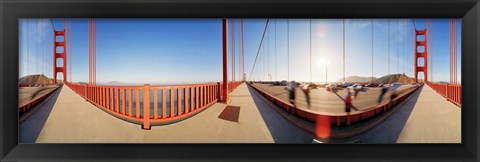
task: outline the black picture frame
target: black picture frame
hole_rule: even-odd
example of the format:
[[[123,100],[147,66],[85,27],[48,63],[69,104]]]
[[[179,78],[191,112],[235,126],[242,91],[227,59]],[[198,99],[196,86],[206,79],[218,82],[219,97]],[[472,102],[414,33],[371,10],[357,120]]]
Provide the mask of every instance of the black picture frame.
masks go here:
[[[59,161],[76,160],[80,161],[103,160],[165,160],[188,161],[241,160],[302,161],[331,161],[335,160],[356,161],[396,160],[401,161],[413,160],[450,161],[479,161],[479,107],[478,103],[479,93],[479,54],[480,6],[478,0],[322,0],[291,0],[287,1],[275,0],[153,0],[81,0],[0,0],[0,51],[0,160],[5,161],[29,161],[34,160],[51,161],[55,160]],[[18,144],[18,113],[16,109],[18,98],[18,47],[19,43],[18,18],[34,18],[150,18],[338,18],[462,18],[461,30],[462,48],[461,66],[462,72],[462,110],[461,114],[462,128],[462,144],[335,144],[329,145],[267,144]]]

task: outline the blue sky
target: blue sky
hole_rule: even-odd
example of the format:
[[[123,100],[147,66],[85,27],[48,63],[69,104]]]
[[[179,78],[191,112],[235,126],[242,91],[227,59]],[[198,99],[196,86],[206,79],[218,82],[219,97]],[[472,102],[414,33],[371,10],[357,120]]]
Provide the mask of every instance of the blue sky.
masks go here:
[[[115,81],[126,83],[175,84],[213,82],[222,80],[222,42],[221,19],[97,19],[97,83]],[[287,19],[271,19],[264,42],[259,54],[256,66],[252,74],[252,80],[269,80],[268,74],[275,80],[293,79],[299,81],[306,81],[325,82],[325,66],[320,64],[320,60],[328,61],[328,81],[336,81],[343,77],[343,21],[339,19],[312,19],[310,34],[310,19],[289,19],[289,45],[287,45]],[[390,28],[387,19],[373,19],[373,56],[373,76],[378,77],[388,74],[388,42],[390,42],[390,73],[404,73],[413,77],[413,28],[411,19],[390,19]],[[52,76],[52,53],[53,44],[52,23],[46,19],[27,19],[20,19],[20,76],[45,73],[48,77]],[[372,76],[372,19],[345,19],[345,75]],[[74,82],[88,81],[88,33],[87,19],[71,19],[71,46],[66,48],[72,61],[68,63],[73,72],[68,73]],[[449,71],[449,29],[448,19],[432,19],[432,42],[428,43],[433,49],[428,53],[433,55],[433,81],[449,81]],[[245,72],[249,78],[265,25],[266,19],[244,19]],[[461,40],[460,36],[461,20],[458,18],[458,80],[460,81]],[[237,62],[240,51],[240,21],[236,19],[236,44]],[[64,27],[63,19],[53,19],[53,27],[61,31]],[[425,19],[414,19],[417,29],[424,29]],[[310,77],[310,42],[312,46],[312,74]],[[289,77],[287,62],[287,48],[289,48]],[[241,78],[240,72],[236,71],[237,79]],[[231,43],[228,54],[232,53]],[[231,56],[229,56],[229,65],[231,65]],[[232,75],[230,66],[228,75]],[[389,29],[390,40],[387,34]]]

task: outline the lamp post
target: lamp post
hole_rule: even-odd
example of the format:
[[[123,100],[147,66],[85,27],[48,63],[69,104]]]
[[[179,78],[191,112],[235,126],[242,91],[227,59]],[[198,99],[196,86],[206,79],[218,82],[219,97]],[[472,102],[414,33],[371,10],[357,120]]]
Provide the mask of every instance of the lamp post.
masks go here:
[[[327,77],[328,75],[327,74],[328,70],[327,72],[327,66],[325,64],[325,77],[326,79],[325,83],[326,85],[328,80]]]
[[[318,62],[318,63],[320,66],[324,66],[325,68],[325,84],[327,84],[328,80],[328,70],[327,66],[329,63],[328,61],[324,59],[320,59]]]

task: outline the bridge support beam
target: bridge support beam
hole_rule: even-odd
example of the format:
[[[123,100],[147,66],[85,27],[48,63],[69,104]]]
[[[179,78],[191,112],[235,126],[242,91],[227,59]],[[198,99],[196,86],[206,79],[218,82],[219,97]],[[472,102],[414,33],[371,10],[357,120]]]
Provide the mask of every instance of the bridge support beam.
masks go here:
[[[227,19],[223,19],[222,22],[222,38],[223,56],[223,80],[221,102],[223,102],[227,103],[228,101],[228,58],[228,21]]]

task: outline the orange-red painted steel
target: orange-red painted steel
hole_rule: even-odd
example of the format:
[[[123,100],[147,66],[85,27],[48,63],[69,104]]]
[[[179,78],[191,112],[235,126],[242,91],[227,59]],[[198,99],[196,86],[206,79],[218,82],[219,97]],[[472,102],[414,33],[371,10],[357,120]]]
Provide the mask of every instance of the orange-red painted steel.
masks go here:
[[[45,100],[47,98],[57,90],[58,90],[60,86],[51,91],[29,102],[19,106],[19,113],[23,113],[31,109],[31,108]]]
[[[213,83],[209,84],[182,85],[168,86],[151,86],[147,84],[143,86],[103,86],[80,84],[65,84],[78,94],[96,106],[113,115],[133,123],[141,124],[143,129],[149,129],[153,125],[161,125],[182,120],[196,114],[219,100],[218,96],[214,95],[216,90],[220,90],[217,83]],[[169,114],[167,114],[167,90],[170,94]],[[161,97],[162,107],[158,106],[159,100],[158,96],[159,90],[161,90],[162,98]],[[150,95],[153,95],[153,110],[151,108]],[[229,83],[238,86],[240,82]],[[133,107],[133,103],[135,103],[135,112],[132,111]],[[182,106],[182,97],[184,101],[184,106]],[[177,106],[174,105],[176,99]],[[128,112],[126,105],[128,102]],[[174,94],[177,89],[177,95]],[[143,92],[143,98],[140,97]],[[150,114],[152,110],[154,115]],[[135,95],[132,95],[134,90]]]
[[[427,34],[427,28],[426,26],[424,30],[415,30],[415,39],[414,58],[414,78],[415,82],[418,82],[418,74],[419,72],[423,72],[424,76],[424,82],[427,82],[428,80],[428,52],[427,47],[428,49]],[[419,66],[418,64],[418,60],[419,58],[423,58],[424,62],[423,66]],[[424,36],[424,40],[423,41],[419,41],[418,38],[418,36]],[[423,47],[424,51],[422,52],[418,52],[419,47]]]
[[[67,81],[67,68],[66,70],[67,64],[66,62],[67,58],[67,52],[66,42],[67,40],[66,29],[65,29],[61,31],[54,31],[54,42],[53,65],[53,75],[54,83],[57,83],[57,74],[61,72],[63,75],[63,80],[65,84]],[[63,66],[62,67],[58,67],[57,64],[57,59],[61,59],[62,61]],[[57,36],[63,36],[63,42],[58,42],[57,40]],[[57,50],[57,47],[63,47],[63,50],[60,54]]]
[[[462,101],[462,95],[461,90],[462,92],[462,86],[458,84],[443,84],[427,83],[428,87],[429,86],[442,96],[446,98],[446,100],[450,101],[455,104],[459,106],[461,106]]]
[[[320,123],[322,124],[315,127],[320,128],[330,127],[324,124],[334,125],[339,126],[344,125],[348,125],[362,121],[366,120],[383,112],[390,110],[391,108],[407,98],[408,97],[421,87],[420,85],[414,89],[402,95],[401,95],[387,103],[379,105],[369,108],[365,110],[353,112],[348,115],[346,113],[343,115],[335,115],[321,114],[313,113],[309,111],[305,111],[301,109],[295,109],[295,115],[308,121],[315,122],[318,124]],[[294,109],[293,105],[277,98],[259,89],[254,86],[250,86],[254,89],[269,100],[276,104],[287,111]],[[329,117],[330,123],[321,122],[325,120],[323,117],[320,117],[322,121],[316,121],[319,119],[319,115]],[[316,134],[323,138],[329,132],[323,132],[318,130]]]
[[[222,22],[222,43],[223,57],[222,62],[223,60],[223,88],[222,86],[223,91],[221,101],[224,102],[228,102],[228,60],[228,21],[227,19],[223,19]]]

